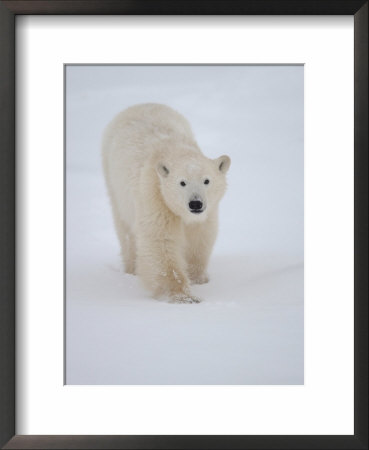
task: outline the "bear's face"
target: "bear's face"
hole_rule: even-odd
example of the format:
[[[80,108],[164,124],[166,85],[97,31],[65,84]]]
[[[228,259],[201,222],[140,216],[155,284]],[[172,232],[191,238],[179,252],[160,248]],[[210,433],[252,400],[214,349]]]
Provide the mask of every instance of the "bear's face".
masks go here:
[[[157,171],[159,176],[161,193],[164,201],[170,210],[176,215],[180,217],[187,223],[201,222],[205,220],[213,208],[217,206],[226,189],[226,179],[225,175],[229,168],[230,164],[230,158],[224,155],[214,160],[209,159],[200,154],[193,157],[188,157],[172,162],[160,161],[157,167]]]

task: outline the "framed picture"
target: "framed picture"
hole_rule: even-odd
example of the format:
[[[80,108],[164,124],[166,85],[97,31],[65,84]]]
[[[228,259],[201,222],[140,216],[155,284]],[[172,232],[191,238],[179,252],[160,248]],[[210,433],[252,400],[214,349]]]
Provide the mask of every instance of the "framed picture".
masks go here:
[[[66,205],[65,385],[304,385],[303,240],[303,160],[304,66],[297,65],[92,65],[65,65]],[[154,171],[153,184],[162,188],[150,218],[159,213],[179,222],[167,231],[161,230],[160,217],[140,232],[130,220],[134,213],[137,218],[150,206],[144,201],[140,210],[140,198],[150,199],[150,193],[140,193],[135,201],[130,194],[123,200],[113,200],[125,188],[111,188],[106,192],[104,174],[108,186],[114,186],[114,164],[110,138],[126,121],[128,122],[157,123],[149,141],[160,139],[160,157],[169,173]],[[168,145],[167,126],[172,120],[190,124],[198,144],[188,147]],[[184,237],[186,242],[187,267],[171,255]],[[157,247],[158,237],[172,235],[173,246]],[[156,163],[150,162],[137,171],[149,171],[148,175],[137,175],[148,181]],[[103,149],[104,172],[102,171],[100,146],[102,131],[113,118],[105,134]],[[133,161],[120,169],[119,181],[127,168],[127,180],[133,176]],[[124,208],[111,214],[108,193],[111,197],[111,206],[124,203]],[[199,303],[196,312],[181,303]],[[118,214],[124,218],[118,219],[117,239],[113,219]],[[154,233],[142,246],[145,232]],[[257,298],[257,304],[244,301],[249,297]],[[238,352],[238,347],[244,348],[242,358]],[[148,268],[145,261],[150,258],[152,262]],[[145,183],[138,182],[140,192]],[[87,253],[91,265],[85,263]],[[238,136],[229,143],[230,136]],[[198,205],[198,211],[189,208]]]
[[[368,448],[367,432],[368,226],[368,3],[364,1],[274,2],[263,1],[197,5],[193,2],[147,5],[117,1],[4,1],[0,3],[1,99],[1,283],[1,446],[10,448]],[[153,170],[146,171],[156,185],[132,202],[135,188],[120,197],[132,179],[132,169],[121,186],[120,157],[114,160],[114,143],[143,142],[133,137],[138,123],[151,129],[150,142],[171,142],[171,154],[162,150]],[[141,211],[137,205],[149,198],[182,223],[174,237],[165,233],[165,251],[147,265],[148,243],[143,227],[122,227]],[[211,230],[210,216],[220,203],[218,239],[208,249],[209,265],[200,265],[199,253]],[[169,240],[175,247],[184,236],[188,238],[183,268],[168,250]],[[174,149],[170,136],[177,128],[185,142]],[[114,209],[117,198],[130,210]],[[99,151],[104,130],[103,152],[104,172]],[[160,301],[150,298],[158,292],[165,285]],[[127,245],[127,232],[136,245]]]

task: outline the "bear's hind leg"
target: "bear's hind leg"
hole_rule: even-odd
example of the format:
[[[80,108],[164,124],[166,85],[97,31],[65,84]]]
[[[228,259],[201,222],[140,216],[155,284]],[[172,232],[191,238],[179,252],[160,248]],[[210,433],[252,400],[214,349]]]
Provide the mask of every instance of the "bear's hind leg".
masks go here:
[[[126,273],[136,275],[136,242],[134,234],[131,231],[128,225],[118,217],[114,215],[115,226],[118,237],[120,242],[121,250],[121,254],[124,267]]]
[[[123,262],[124,268],[126,273],[136,275],[136,239],[129,226],[121,219],[117,205],[109,179],[107,164],[105,157],[103,160],[105,176],[109,195],[111,203],[112,208],[113,218],[115,229],[120,243],[121,251],[121,255]]]
[[[127,230],[125,234],[125,238],[124,243],[121,243],[121,252],[123,260],[126,273],[136,275],[136,246],[134,234]]]

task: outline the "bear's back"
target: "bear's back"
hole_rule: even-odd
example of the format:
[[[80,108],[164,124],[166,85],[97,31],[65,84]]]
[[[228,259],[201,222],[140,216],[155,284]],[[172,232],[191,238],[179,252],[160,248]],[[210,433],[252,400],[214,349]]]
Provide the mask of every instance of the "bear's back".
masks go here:
[[[137,197],[140,180],[141,172],[145,165],[154,163],[161,155],[168,154],[176,160],[176,155],[180,156],[184,148],[190,148],[201,153],[193,136],[190,125],[183,116],[168,106],[151,103],[132,106],[118,114],[107,127],[104,134],[102,147],[104,171],[111,197],[116,200],[119,209],[122,216],[134,214],[134,204]]]
[[[198,148],[192,133],[191,127],[186,119],[180,114],[168,106],[152,103],[132,106],[118,114],[110,123],[105,130],[103,141],[103,150],[104,158],[119,160],[123,158],[125,162],[130,164],[133,170],[141,167],[153,152],[162,152],[168,149],[172,154],[177,151],[181,151],[180,147],[184,146],[189,147]]]
[[[149,133],[150,131],[155,134],[155,132],[180,135],[191,137],[193,138],[191,128],[187,120],[179,113],[166,105],[151,103],[141,104],[130,107],[118,114],[115,120],[122,125],[128,125],[137,126],[139,131]]]

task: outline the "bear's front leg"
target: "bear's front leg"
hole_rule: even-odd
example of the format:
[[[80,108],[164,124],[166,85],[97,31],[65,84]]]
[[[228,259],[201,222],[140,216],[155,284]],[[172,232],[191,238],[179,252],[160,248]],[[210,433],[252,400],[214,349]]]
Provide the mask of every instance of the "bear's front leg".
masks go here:
[[[164,296],[169,297],[170,302],[179,303],[199,303],[201,299],[191,294],[189,287],[189,281],[185,269],[185,261],[182,255],[180,234],[177,230],[174,234],[171,226],[172,234],[168,230],[155,236],[147,232],[138,237],[137,258],[137,268],[138,274],[146,287],[156,298]]]
[[[207,272],[208,261],[216,238],[217,230],[217,217],[214,213],[206,222],[198,224],[188,225],[185,230],[186,244],[186,251],[187,273],[192,284],[203,284],[208,282],[209,278]]]

